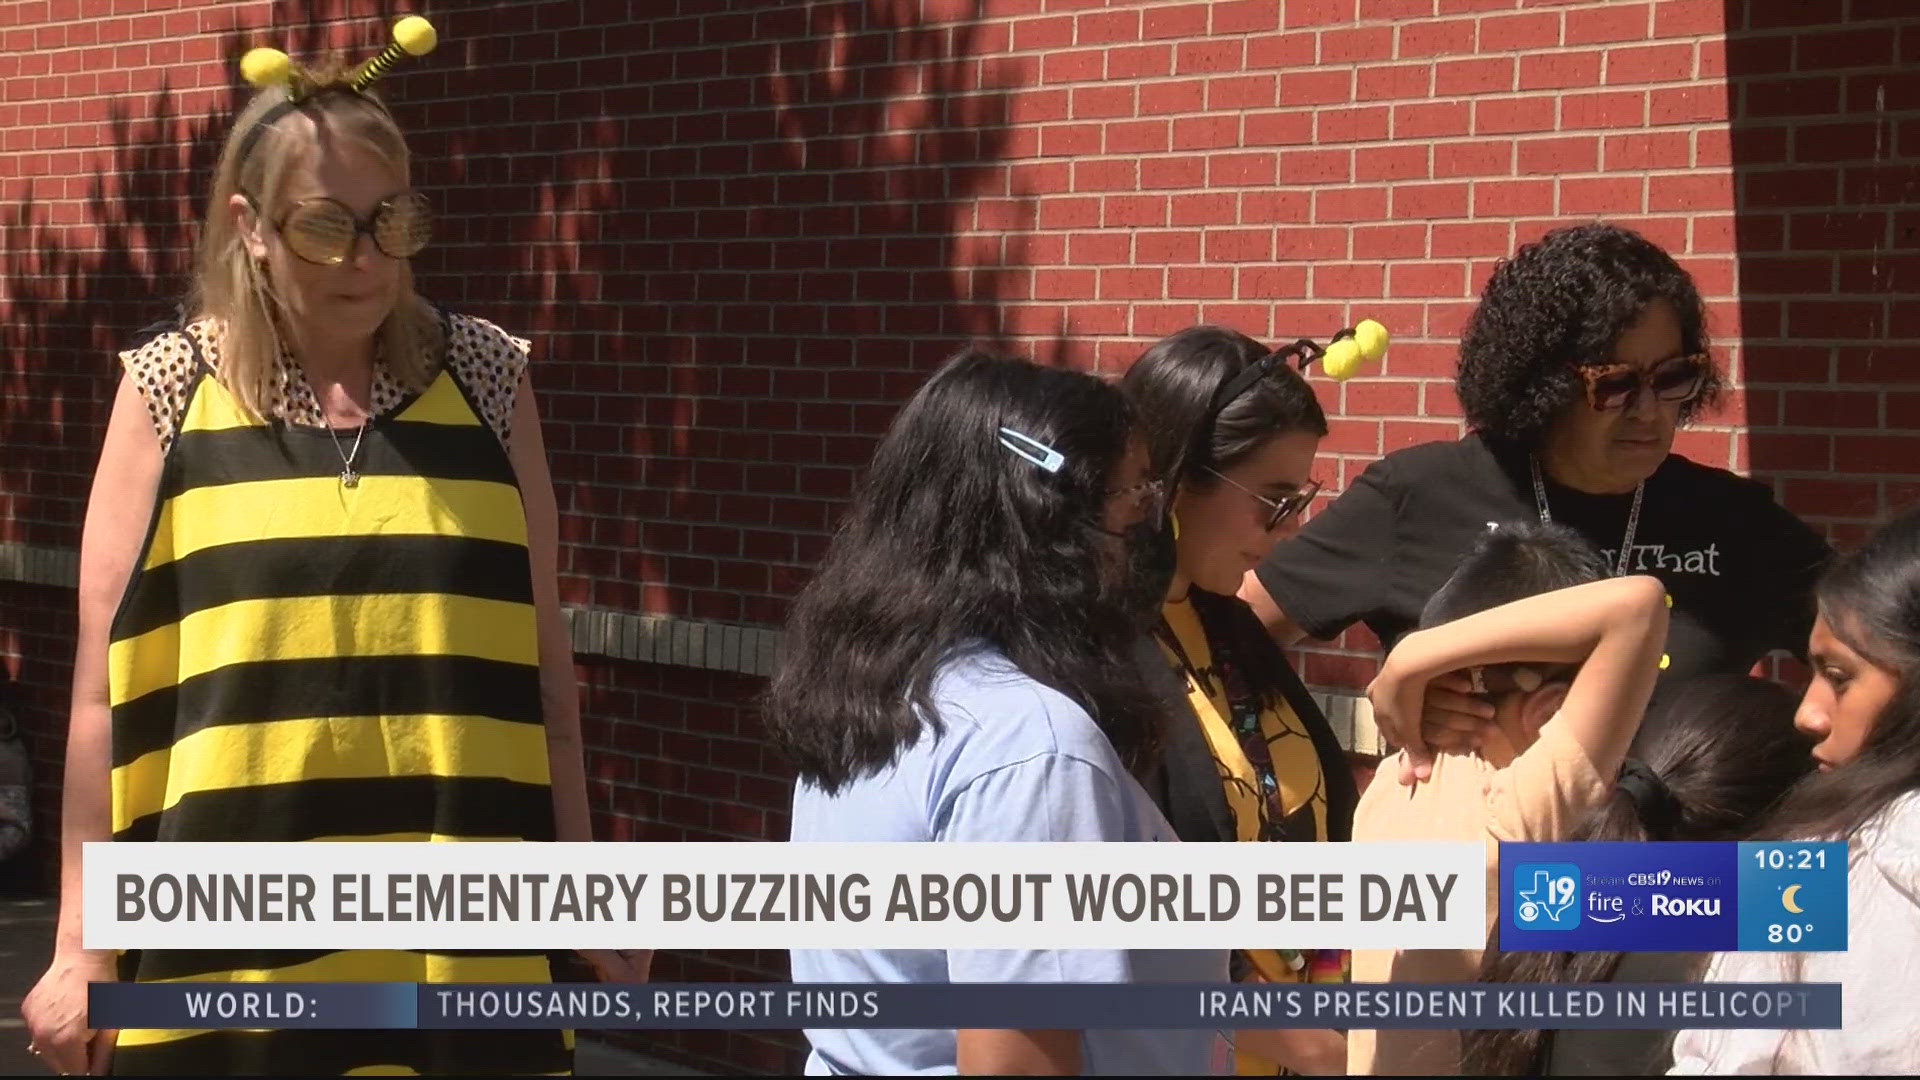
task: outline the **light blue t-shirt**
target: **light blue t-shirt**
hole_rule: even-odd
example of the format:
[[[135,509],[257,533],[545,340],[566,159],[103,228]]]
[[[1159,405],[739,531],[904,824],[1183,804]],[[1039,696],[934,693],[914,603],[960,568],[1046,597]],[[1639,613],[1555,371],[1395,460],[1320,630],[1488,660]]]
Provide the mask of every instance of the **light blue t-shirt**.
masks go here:
[[[1088,714],[1071,700],[1023,674],[997,653],[984,652],[952,662],[935,682],[934,702],[945,731],[938,738],[926,733],[890,767],[854,781],[831,797],[805,781],[795,788],[791,840],[867,842],[1173,841],[1174,832]],[[792,980],[805,983],[1077,982],[1104,983],[1227,982],[1227,951],[1123,950],[981,950],[956,947],[943,950],[793,950]],[[808,1074],[935,1075],[956,1073],[956,1039],[954,1030],[809,1029]],[[1229,1062],[1214,1030],[1087,1030],[1082,1037],[1084,1074],[1206,1075]]]

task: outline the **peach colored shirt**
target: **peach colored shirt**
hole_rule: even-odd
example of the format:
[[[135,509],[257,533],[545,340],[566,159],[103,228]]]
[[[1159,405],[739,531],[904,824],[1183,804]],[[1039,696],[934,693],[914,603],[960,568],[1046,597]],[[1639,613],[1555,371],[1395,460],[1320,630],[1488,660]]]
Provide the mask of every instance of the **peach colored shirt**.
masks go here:
[[[1498,841],[1543,842],[1562,840],[1611,791],[1581,746],[1561,725],[1549,720],[1536,742],[1503,768],[1474,753],[1443,753],[1437,756],[1430,779],[1409,787],[1397,783],[1398,761],[1385,762],[1357,804],[1353,835],[1355,841],[1426,841],[1484,839],[1487,851],[1487,927],[1491,931],[1498,909]],[[1458,1031],[1404,1030],[1355,1030],[1349,1033],[1348,1072],[1357,1075],[1459,1074],[1461,1045]],[[1464,982],[1476,979],[1483,950],[1356,950],[1352,956],[1353,982]]]

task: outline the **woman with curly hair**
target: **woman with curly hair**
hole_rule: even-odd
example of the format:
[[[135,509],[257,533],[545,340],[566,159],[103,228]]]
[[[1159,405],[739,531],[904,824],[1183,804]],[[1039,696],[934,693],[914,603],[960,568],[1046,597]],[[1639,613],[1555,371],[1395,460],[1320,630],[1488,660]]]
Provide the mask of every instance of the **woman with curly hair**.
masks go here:
[[[1672,453],[1675,431],[1716,400],[1723,382],[1710,357],[1703,303],[1689,275],[1662,249],[1625,227],[1596,223],[1554,230],[1499,264],[1462,337],[1456,385],[1471,433],[1457,442],[1420,445],[1393,452],[1369,468],[1293,538],[1280,543],[1246,580],[1242,594],[1283,645],[1307,635],[1327,640],[1363,620],[1388,649],[1416,623],[1422,606],[1481,533],[1498,524],[1532,520],[1568,525],[1599,547],[1616,574],[1652,573],[1667,584],[1673,607],[1662,682],[1713,672],[1743,673],[1773,649],[1803,654],[1812,617],[1811,588],[1830,551],[1822,537],[1776,503],[1768,486]],[[1441,684],[1429,699],[1430,713],[1484,714],[1484,705]]]

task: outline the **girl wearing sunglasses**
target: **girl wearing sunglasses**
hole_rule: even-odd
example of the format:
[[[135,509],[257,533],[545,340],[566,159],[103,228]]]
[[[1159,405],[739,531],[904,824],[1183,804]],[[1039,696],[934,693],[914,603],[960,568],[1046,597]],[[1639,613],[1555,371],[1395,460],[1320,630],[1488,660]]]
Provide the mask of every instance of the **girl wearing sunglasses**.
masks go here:
[[[1285,360],[1247,336],[1218,326],[1195,326],[1160,341],[1139,358],[1120,382],[1148,434],[1154,474],[1171,481],[1175,564],[1156,634],[1164,657],[1184,680],[1187,708],[1172,724],[1156,791],[1181,839],[1189,841],[1343,841],[1349,839],[1356,792],[1352,772],[1328,723],[1283,656],[1235,591],[1276,540],[1293,530],[1320,486],[1311,473],[1327,422],[1310,386]],[[1331,1031],[1247,1031],[1239,1035],[1239,1072],[1271,1075],[1282,1068],[1311,1073],[1344,1071],[1344,1038]],[[1235,954],[1237,978],[1270,981],[1344,980],[1344,952],[1301,954],[1251,948]]]
[[[123,956],[82,948],[78,845],[85,841],[590,840],[575,679],[557,592],[555,503],[527,369],[528,345],[479,318],[438,313],[415,294],[409,261],[428,239],[426,201],[412,188],[407,145],[387,107],[330,71],[297,71],[294,80],[260,89],[239,116],[217,166],[185,320],[127,352],[88,507],[81,555],[78,639],[63,808],[65,864],[55,956],[23,1008],[35,1049],[57,1071],[211,1075],[350,1072],[545,1073],[568,1070],[572,1055],[561,1031],[414,1032],[91,1031],[86,1022],[87,983],[110,980],[548,982],[545,953],[151,951]],[[643,980],[647,953],[591,953],[603,977]]]
[[[1614,573],[1658,575],[1674,599],[1662,684],[1708,673],[1746,674],[1770,650],[1805,652],[1812,584],[1829,551],[1822,537],[1776,503],[1770,486],[1673,454],[1676,432],[1715,401],[1722,380],[1709,356],[1704,305],[1690,276],[1664,250],[1625,228],[1598,223],[1553,230],[1496,267],[1460,341],[1456,388],[1469,432],[1463,440],[1402,448],[1372,465],[1295,537],[1277,545],[1241,592],[1284,645],[1306,635],[1327,640],[1363,620],[1387,649],[1414,625],[1422,606],[1489,526],[1536,520],[1569,526],[1603,552]],[[1434,682],[1426,728],[1438,743],[1455,746],[1478,730],[1486,710],[1456,678]],[[1424,768],[1422,747],[1412,746],[1414,769]]]

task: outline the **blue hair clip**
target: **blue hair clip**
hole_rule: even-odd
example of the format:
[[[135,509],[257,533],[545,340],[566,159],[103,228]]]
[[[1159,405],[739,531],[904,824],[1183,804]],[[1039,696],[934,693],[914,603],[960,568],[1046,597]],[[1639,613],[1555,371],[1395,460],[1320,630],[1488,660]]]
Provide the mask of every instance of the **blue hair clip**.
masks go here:
[[[1050,473],[1057,473],[1066,460],[1063,454],[1051,447],[1011,428],[1000,427],[1000,444],[1017,455]]]

